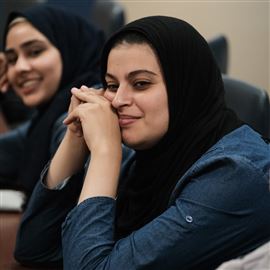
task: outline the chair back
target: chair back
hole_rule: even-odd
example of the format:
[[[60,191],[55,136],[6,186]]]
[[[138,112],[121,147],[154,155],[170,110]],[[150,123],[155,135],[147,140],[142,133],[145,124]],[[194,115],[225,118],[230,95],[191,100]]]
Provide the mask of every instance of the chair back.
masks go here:
[[[125,12],[123,7],[118,1],[110,0],[96,0],[94,5],[91,11],[91,16],[90,20],[96,25],[104,31],[107,37],[117,30],[125,24]]]
[[[266,91],[248,83],[240,80],[229,77],[224,74],[223,79],[225,91],[225,100],[228,107],[233,110],[237,114],[239,118],[248,124],[262,135],[266,137],[270,138],[270,106],[269,97]]]
[[[220,69],[220,70],[223,74],[227,74],[228,69],[229,55],[229,48],[227,38],[223,35],[218,35],[208,41],[208,43],[210,47],[218,65]]]

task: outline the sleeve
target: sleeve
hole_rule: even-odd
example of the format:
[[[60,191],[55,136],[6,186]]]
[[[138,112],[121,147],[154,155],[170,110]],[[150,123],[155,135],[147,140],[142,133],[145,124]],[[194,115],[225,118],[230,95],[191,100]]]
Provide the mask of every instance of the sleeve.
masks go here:
[[[16,260],[22,264],[32,267],[57,267],[62,265],[62,254],[61,231],[61,227],[68,213],[76,206],[81,190],[83,183],[85,171],[83,170],[77,174],[67,178],[55,189],[48,189],[44,183],[44,180],[48,170],[49,162],[41,174],[40,180],[33,191],[32,195],[22,218],[17,235],[16,244],[14,255]],[[127,148],[123,147],[123,165],[132,157],[133,152]],[[86,164],[90,163],[90,156],[89,158]]]
[[[43,181],[46,176],[49,164],[42,172],[40,181],[37,184],[33,192],[22,218],[17,235],[16,244],[14,255],[15,259],[22,264],[33,267],[57,267],[62,265],[61,225],[67,214],[76,204],[81,190],[83,179],[83,171],[69,178],[65,185],[59,190],[52,190],[47,188],[43,183]]]
[[[51,143],[50,144],[50,153],[51,157],[54,155],[60,144],[64,136],[66,131],[66,127],[63,123],[63,121],[67,115],[67,113],[64,113],[58,118],[53,127]]]
[[[68,270],[77,269],[104,269],[127,269],[131,270],[144,269],[150,270],[173,269],[215,269],[221,262],[248,252],[270,238],[269,228],[270,224],[270,214],[269,209],[270,201],[268,180],[250,163],[233,157],[228,158],[215,158],[194,170],[189,176],[188,183],[172,205],[162,214],[138,230],[121,240],[115,241],[113,237],[116,201],[106,197],[95,197],[87,199],[72,210],[67,217],[63,225],[62,234],[64,269]]]
[[[6,133],[0,135],[0,188],[14,188],[14,183],[16,179],[19,167],[19,163],[24,148],[26,137],[27,131],[30,125],[30,121]]]

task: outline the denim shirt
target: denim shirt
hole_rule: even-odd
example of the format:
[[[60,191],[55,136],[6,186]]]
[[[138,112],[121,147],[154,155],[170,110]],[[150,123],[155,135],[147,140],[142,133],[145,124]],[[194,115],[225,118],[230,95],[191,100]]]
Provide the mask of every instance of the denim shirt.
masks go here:
[[[224,137],[210,149],[198,160],[193,165],[178,182],[172,194],[167,210],[143,227],[120,240],[114,241],[114,225],[116,201],[108,197],[92,197],[75,206],[74,194],[79,194],[78,182],[82,177],[71,179],[62,190],[48,190],[41,182],[37,185],[29,206],[24,215],[18,235],[15,256],[20,262],[34,264],[60,264],[63,255],[64,261],[64,269],[68,270],[91,269],[115,269],[119,270],[146,269],[153,269],[157,270],[166,269],[214,269],[223,262],[247,253],[268,241],[270,237],[270,193],[269,186],[270,146],[262,139],[260,135],[247,126],[243,126]],[[62,246],[61,243],[61,223],[62,225]],[[128,160],[133,159],[130,153]],[[127,161],[126,166],[131,163]]]

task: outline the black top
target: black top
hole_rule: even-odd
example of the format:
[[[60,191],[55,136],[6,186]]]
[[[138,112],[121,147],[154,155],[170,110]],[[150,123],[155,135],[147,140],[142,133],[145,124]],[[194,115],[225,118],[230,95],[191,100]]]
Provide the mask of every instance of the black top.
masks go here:
[[[31,192],[44,166],[50,158],[49,153],[49,147],[52,127],[58,117],[67,111],[70,101],[71,94],[70,90],[73,86],[79,87],[83,84],[90,86],[99,82],[99,70],[100,52],[103,46],[104,41],[104,37],[103,33],[95,28],[82,18],[66,11],[42,5],[37,5],[23,12],[13,12],[9,15],[4,36],[4,48],[9,23],[17,17],[24,17],[38,30],[47,37],[50,41],[60,52],[63,63],[63,70],[61,80],[58,91],[52,99],[38,107],[30,128],[28,134],[28,138],[22,158],[20,171],[18,175],[18,184],[27,192]]]

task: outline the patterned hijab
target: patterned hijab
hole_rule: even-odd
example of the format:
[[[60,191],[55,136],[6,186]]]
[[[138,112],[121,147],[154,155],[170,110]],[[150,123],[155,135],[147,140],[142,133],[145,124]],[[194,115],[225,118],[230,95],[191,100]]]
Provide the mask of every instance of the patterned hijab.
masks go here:
[[[48,102],[37,108],[37,112],[32,121],[30,129],[28,133],[27,140],[21,162],[21,166],[18,176],[18,183],[27,193],[31,193],[34,186],[38,179],[43,167],[47,163],[50,158],[50,144],[52,137],[52,128],[58,117],[68,110],[71,94],[70,89],[74,86],[80,87],[83,84],[90,86],[99,82],[100,72],[99,68],[100,62],[100,52],[104,43],[104,36],[102,32],[98,30],[80,17],[62,10],[42,5],[37,5],[23,12],[12,12],[8,18],[5,30],[4,39],[4,49],[9,23],[18,17],[24,17],[28,21],[39,31],[49,39],[49,40],[60,52],[63,64],[63,68],[61,80],[58,90],[54,97]]]

